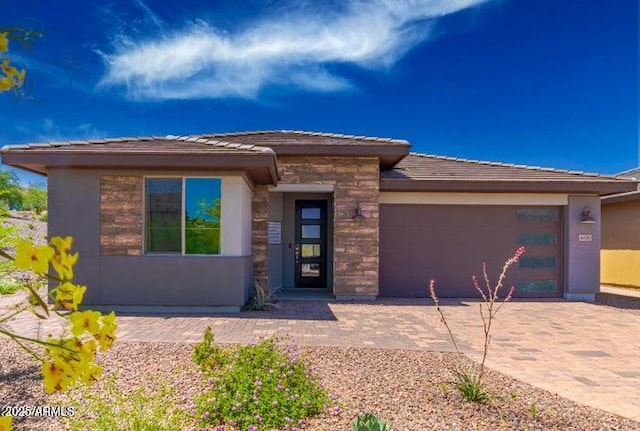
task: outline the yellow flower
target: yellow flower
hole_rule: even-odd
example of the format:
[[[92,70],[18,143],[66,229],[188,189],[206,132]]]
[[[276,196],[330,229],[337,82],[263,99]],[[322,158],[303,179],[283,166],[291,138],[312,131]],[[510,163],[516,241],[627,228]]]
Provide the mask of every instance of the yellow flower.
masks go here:
[[[58,286],[55,290],[55,300],[56,304],[66,309],[70,309],[77,310],[78,305],[82,302],[83,296],[86,290],[86,286],[76,285],[67,281]]]
[[[67,252],[71,249],[73,242],[73,237],[69,236],[65,237],[56,236],[51,239],[50,244],[56,248],[60,252]]]
[[[54,254],[51,259],[51,263],[54,269],[58,274],[60,278],[64,280],[68,280],[73,279],[73,267],[78,259],[78,253],[71,255],[59,249],[59,254]]]
[[[92,334],[98,333],[100,329],[99,321],[101,317],[101,313],[97,311],[87,310],[88,311],[77,312],[79,311],[74,312],[69,316],[72,326],[72,332],[75,336],[79,336],[86,331]]]
[[[12,431],[12,416],[0,416],[0,431]]]
[[[0,33],[0,52],[4,52],[8,51],[8,47],[9,41],[8,36],[8,32],[2,32],[4,33]]]
[[[42,371],[45,388],[46,393],[51,393],[57,391],[63,391],[69,387],[70,381],[69,377],[72,373],[72,371],[67,363],[61,360],[55,360],[51,362],[45,361],[42,365]]]
[[[37,273],[48,273],[49,260],[54,256],[54,250],[48,246],[35,247],[33,243],[21,239],[16,248],[15,266],[19,269],[31,269]]]
[[[81,381],[86,384],[94,383],[102,373],[102,366],[95,364],[91,363],[85,370],[81,377]]]
[[[94,338],[97,340],[101,347],[102,351],[108,350],[112,345],[116,338],[115,331],[116,333],[117,327],[115,320],[115,313],[112,311],[109,315],[102,316],[100,329],[98,333],[94,334]]]
[[[97,345],[95,339],[91,339],[85,343],[80,342],[81,346],[80,347],[80,359],[88,363],[92,363],[94,359],[96,350],[97,350]]]
[[[8,89],[15,87],[19,87],[23,84],[26,73],[24,69],[20,71],[13,66],[9,66],[9,59],[4,59],[2,63],[0,64],[0,68],[5,75],[2,79],[2,85]]]
[[[0,91],[7,91],[13,88],[14,87],[13,82],[11,78],[7,76],[8,77],[0,78]]]

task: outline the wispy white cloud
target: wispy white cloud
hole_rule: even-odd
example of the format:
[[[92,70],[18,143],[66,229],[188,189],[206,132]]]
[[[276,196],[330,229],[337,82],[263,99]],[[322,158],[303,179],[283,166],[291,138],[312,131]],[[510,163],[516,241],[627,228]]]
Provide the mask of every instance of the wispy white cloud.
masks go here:
[[[163,31],[157,38],[137,41],[124,37],[119,38],[113,53],[103,53],[106,65],[106,72],[101,81],[101,85],[124,86],[130,98],[142,100],[234,97],[255,98],[261,89],[271,86],[287,86],[309,91],[335,91],[349,88],[351,84],[346,78],[332,71],[332,66],[346,64],[372,69],[388,68],[415,46],[429,38],[434,23],[439,17],[483,3],[489,0],[350,0],[339,11],[308,7],[258,19],[236,30],[224,31],[199,20],[180,31],[169,32]],[[158,28],[162,28],[162,23],[141,0],[140,5],[153,17]]]
[[[73,140],[92,139],[103,138],[109,134],[90,123],[83,123],[74,125],[70,124],[61,125],[52,118],[44,118],[38,122],[27,125],[19,125],[15,127],[16,131],[24,135],[27,142],[49,142]]]

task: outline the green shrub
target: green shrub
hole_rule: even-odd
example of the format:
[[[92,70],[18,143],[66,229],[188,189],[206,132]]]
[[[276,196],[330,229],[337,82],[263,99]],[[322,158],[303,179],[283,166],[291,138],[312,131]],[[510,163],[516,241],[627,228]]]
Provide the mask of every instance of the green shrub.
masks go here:
[[[31,184],[23,193],[22,205],[22,209],[32,211],[39,215],[40,214],[47,209],[47,192],[45,184]]]
[[[75,415],[64,419],[72,430],[95,431],[169,431],[182,430],[187,426],[188,416],[182,407],[177,407],[173,398],[173,391],[166,382],[156,380],[150,386],[141,386],[131,393],[124,393],[117,388],[117,378],[113,376],[102,381],[103,387],[99,389],[87,387],[82,387],[75,394],[72,405],[75,409]]]
[[[203,341],[196,346],[194,353],[194,361],[201,365],[209,385],[208,389],[196,399],[191,412],[196,424],[200,426],[228,426],[244,431],[254,431],[258,429],[289,428],[302,426],[305,419],[318,413],[327,407],[331,399],[306,361],[281,347],[273,338],[268,338],[255,345],[237,346],[222,348],[215,344],[210,328],[206,329]]]
[[[13,294],[19,290],[24,286],[20,282],[10,277],[2,277],[0,280],[0,295]]]
[[[44,222],[48,222],[48,211],[45,211],[38,217],[39,221]]]
[[[463,396],[467,401],[479,403],[487,403],[490,399],[490,394],[485,388],[484,384],[481,378],[472,371],[466,371],[458,370],[456,373],[456,383],[455,381],[456,388]]]
[[[359,416],[351,423],[351,431],[392,431],[391,427],[385,420],[378,416],[371,413],[367,413]]]

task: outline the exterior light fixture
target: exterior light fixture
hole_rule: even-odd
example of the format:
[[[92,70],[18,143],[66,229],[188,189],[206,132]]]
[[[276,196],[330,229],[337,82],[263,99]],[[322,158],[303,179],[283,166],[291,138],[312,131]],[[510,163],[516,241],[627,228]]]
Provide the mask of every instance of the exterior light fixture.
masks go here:
[[[356,205],[355,212],[353,216],[352,217],[353,220],[364,220],[367,218],[362,214],[362,210],[359,201]]]
[[[596,220],[593,218],[592,213],[589,206],[585,205],[581,213],[581,223],[590,224],[596,223]]]

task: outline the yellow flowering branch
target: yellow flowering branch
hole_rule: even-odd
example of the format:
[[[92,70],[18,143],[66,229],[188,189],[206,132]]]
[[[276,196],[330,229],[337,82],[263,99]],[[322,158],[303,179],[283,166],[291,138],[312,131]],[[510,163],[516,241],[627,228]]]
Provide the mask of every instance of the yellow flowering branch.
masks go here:
[[[34,287],[29,285],[30,296],[47,315],[41,314],[30,304],[21,306],[17,304],[15,309],[0,317],[0,323],[5,323],[24,311],[32,311],[39,319],[49,319],[51,311],[69,323],[66,333],[72,336],[67,338],[43,340],[14,333],[4,327],[0,327],[0,334],[10,338],[42,364],[42,373],[46,392],[63,391],[78,383],[90,384],[100,375],[102,368],[94,363],[95,354],[99,347],[103,352],[111,348],[116,338],[116,317],[114,313],[104,315],[97,311],[77,311],[87,287],[73,284],[73,268],[78,259],[78,253],[71,254],[73,237],[54,237],[47,245],[37,246],[31,242],[22,240],[17,243],[15,257],[0,249],[0,257],[13,261],[16,268],[31,271],[52,281],[57,282],[58,286],[50,290],[49,295],[53,304],[47,304]],[[44,347],[44,355],[37,354],[27,343],[33,343]],[[51,266],[57,275],[48,272]]]
[[[21,87],[23,85],[26,73],[24,69],[20,70],[9,64],[9,58],[2,58],[0,65],[0,92],[7,91]],[[6,32],[0,32],[0,53],[6,53],[9,49],[9,32],[5,31]]]

